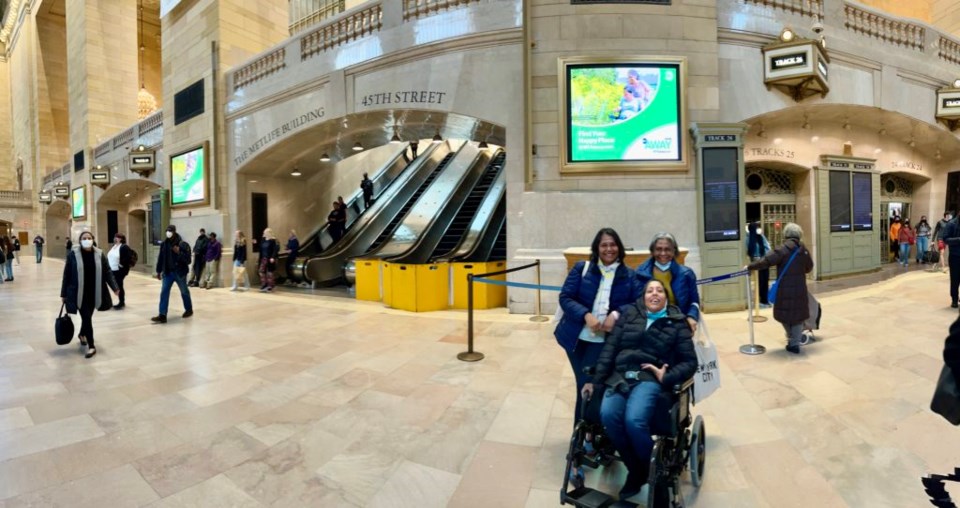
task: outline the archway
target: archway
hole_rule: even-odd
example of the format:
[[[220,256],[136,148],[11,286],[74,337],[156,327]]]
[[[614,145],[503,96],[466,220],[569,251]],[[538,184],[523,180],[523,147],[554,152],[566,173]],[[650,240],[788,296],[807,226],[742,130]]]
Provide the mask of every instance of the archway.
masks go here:
[[[779,245],[783,240],[782,231],[785,224],[792,222],[800,224],[808,232],[811,225],[806,214],[798,213],[798,209],[803,210],[798,204],[807,204],[810,200],[810,168],[787,162],[774,160],[755,160],[746,163],[744,179],[745,185],[746,216],[747,222],[759,222],[766,237],[772,245]]]
[[[97,215],[96,220],[101,244],[110,244],[115,233],[123,233],[127,238],[128,245],[137,252],[140,260],[136,269],[148,270],[150,261],[155,259],[154,249],[150,249],[148,230],[150,218],[148,212],[152,193],[161,187],[153,182],[142,179],[130,179],[111,185],[100,197],[97,202]]]
[[[71,221],[70,216],[71,210],[68,200],[57,199],[48,206],[45,214],[47,235],[46,240],[46,251],[43,255],[61,259],[64,259],[66,253],[65,248],[66,240],[70,235]]]

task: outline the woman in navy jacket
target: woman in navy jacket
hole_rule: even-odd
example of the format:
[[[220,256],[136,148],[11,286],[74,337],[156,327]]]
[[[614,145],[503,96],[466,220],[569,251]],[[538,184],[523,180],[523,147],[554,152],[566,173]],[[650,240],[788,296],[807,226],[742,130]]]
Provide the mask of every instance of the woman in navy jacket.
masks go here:
[[[596,235],[591,245],[591,254],[589,262],[579,262],[571,269],[560,292],[559,303],[564,315],[555,329],[556,340],[566,351],[576,379],[577,389],[577,402],[575,410],[575,422],[581,420],[582,386],[590,381],[590,376],[584,373],[584,368],[594,366],[603,348],[605,335],[612,330],[619,314],[616,310],[623,306],[633,303],[640,297],[641,287],[631,269],[624,264],[624,246],[618,234],[612,228],[603,228]]]
[[[700,315],[700,303],[696,275],[693,270],[676,262],[675,258],[679,253],[678,243],[671,233],[661,232],[654,235],[649,247],[651,256],[635,270],[641,288],[646,286],[647,282],[655,278],[662,281],[667,288],[669,305],[676,305],[686,317],[692,331],[696,332],[698,320]]]

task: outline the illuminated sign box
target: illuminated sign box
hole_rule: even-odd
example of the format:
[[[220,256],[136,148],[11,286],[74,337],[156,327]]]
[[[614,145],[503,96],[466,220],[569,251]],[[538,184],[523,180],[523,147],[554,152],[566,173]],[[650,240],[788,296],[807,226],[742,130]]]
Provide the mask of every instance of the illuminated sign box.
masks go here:
[[[764,81],[768,89],[775,88],[789,95],[797,102],[814,95],[826,96],[829,91],[828,72],[829,59],[823,48],[817,41],[806,39],[798,39],[788,42],[776,42],[763,47],[764,67]]]
[[[94,184],[103,187],[107,187],[110,183],[110,175],[109,171],[98,167],[97,169],[91,169],[89,178],[90,182]]]
[[[956,130],[960,121],[960,89],[956,88],[945,88],[937,91],[937,101],[936,118],[945,124],[951,131]]]
[[[54,195],[57,197],[70,197],[70,188],[66,186],[58,186],[54,188]]]
[[[200,146],[171,156],[170,163],[171,207],[203,206],[209,204],[209,173],[207,164],[208,154],[208,143]]]
[[[565,57],[558,60],[560,108],[564,116],[561,126],[561,170],[566,173],[684,170],[688,169],[686,115],[686,59],[682,57],[625,56],[616,58],[592,57]]]
[[[130,168],[135,171],[146,170],[151,171],[155,169],[155,152],[151,151],[133,151],[130,155]]]
[[[44,191],[38,194],[39,202],[48,204],[52,202],[53,198],[52,192]]]
[[[81,186],[73,189],[72,194],[72,205],[71,207],[73,219],[86,219],[86,199],[85,187]]]

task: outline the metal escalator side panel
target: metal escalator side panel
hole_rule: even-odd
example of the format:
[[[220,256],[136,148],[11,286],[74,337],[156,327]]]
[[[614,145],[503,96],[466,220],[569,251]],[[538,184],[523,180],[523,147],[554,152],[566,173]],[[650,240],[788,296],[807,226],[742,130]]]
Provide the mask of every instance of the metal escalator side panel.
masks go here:
[[[386,259],[406,255],[426,241],[438,241],[463,202],[482,174],[490,155],[471,143],[465,143],[456,155],[419,198],[392,236],[375,254],[377,258]],[[432,252],[432,248],[427,248],[418,259],[406,258],[409,263],[424,263]]]
[[[448,252],[435,253],[434,260],[448,260],[470,255],[480,243],[486,230],[491,227],[498,210],[502,205],[506,192],[506,179],[505,172],[502,168],[485,195],[467,229],[456,246]]]
[[[456,261],[471,262],[485,262],[490,261],[498,239],[501,232],[506,226],[506,196],[504,195],[499,202],[496,211],[487,225],[477,242],[469,252],[455,258]]]
[[[308,280],[320,285],[334,283],[341,279],[343,267],[348,258],[362,255],[395,217],[407,202],[409,198],[432,173],[438,164],[451,151],[447,143],[429,144],[423,151],[394,182],[394,184],[385,189],[371,207],[338,243],[318,256],[312,258],[308,261],[304,270]]]

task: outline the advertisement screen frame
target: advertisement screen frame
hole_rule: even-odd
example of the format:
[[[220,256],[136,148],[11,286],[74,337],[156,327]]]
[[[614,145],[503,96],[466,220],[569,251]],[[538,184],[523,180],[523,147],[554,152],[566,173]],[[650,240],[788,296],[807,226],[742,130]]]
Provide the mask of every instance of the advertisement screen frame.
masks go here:
[[[562,173],[593,173],[662,172],[685,171],[689,170],[689,132],[687,128],[687,58],[678,56],[648,56],[630,55],[613,58],[589,56],[562,57],[558,58],[559,110],[563,116],[560,123],[560,137],[559,144],[561,149],[560,168]],[[572,154],[573,142],[572,137],[571,92],[569,84],[572,70],[586,68],[621,68],[664,67],[673,65],[677,70],[676,92],[677,96],[677,124],[676,134],[678,146],[678,159],[585,160],[573,160]]]
[[[210,184],[209,143],[205,142],[200,145],[194,146],[189,149],[178,152],[169,157],[168,174],[170,185],[170,194],[169,201],[171,208],[180,209],[208,206],[210,202]],[[175,189],[173,172],[174,170],[174,161],[179,157],[201,150],[203,157],[202,165],[204,188],[203,197],[187,201],[177,202],[174,201]]]
[[[71,201],[70,207],[71,211],[71,218],[74,220],[85,220],[87,215],[86,186],[83,185],[78,187],[73,188],[70,193]],[[82,215],[76,215],[76,197],[79,190],[82,201]]]

